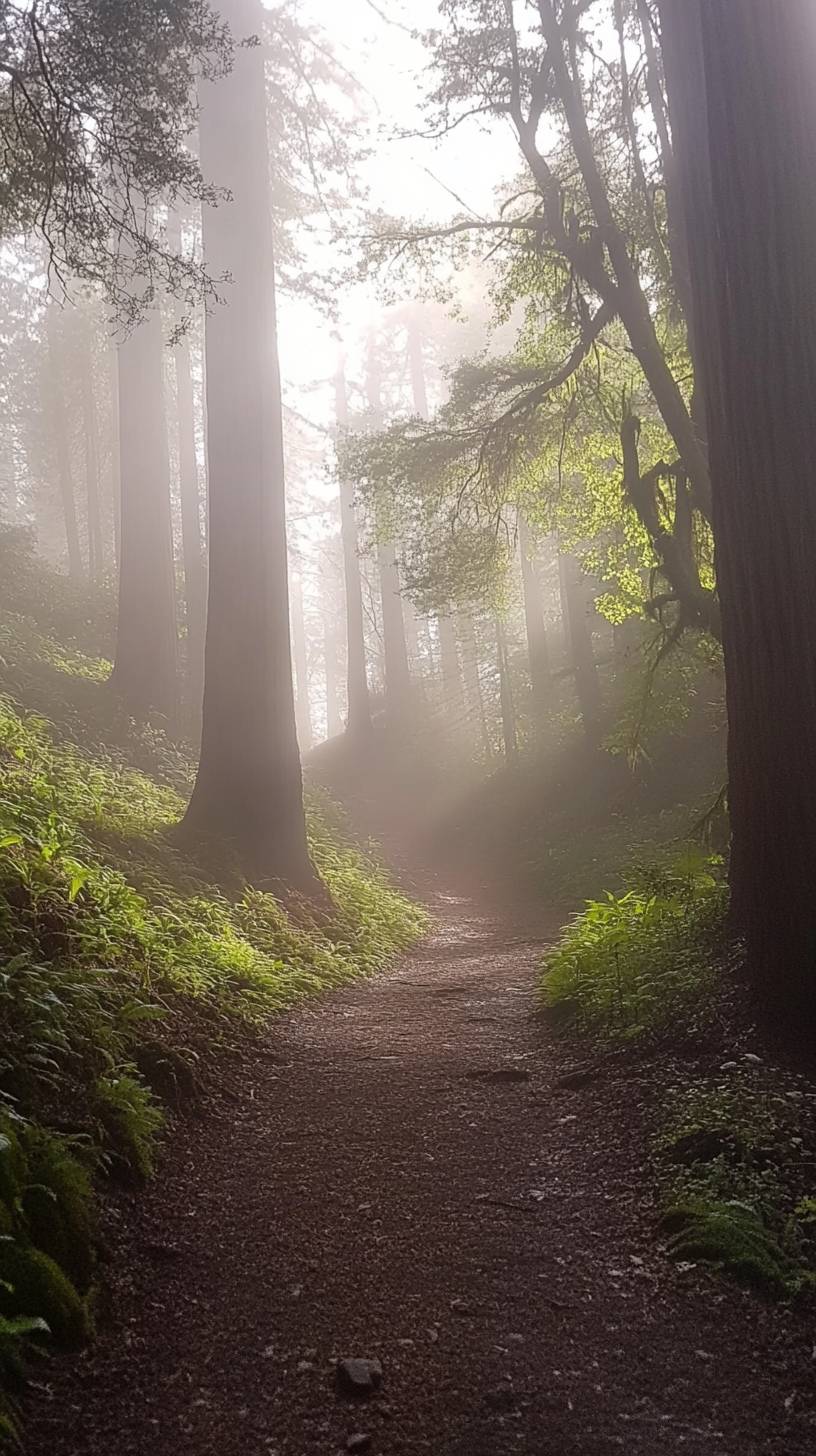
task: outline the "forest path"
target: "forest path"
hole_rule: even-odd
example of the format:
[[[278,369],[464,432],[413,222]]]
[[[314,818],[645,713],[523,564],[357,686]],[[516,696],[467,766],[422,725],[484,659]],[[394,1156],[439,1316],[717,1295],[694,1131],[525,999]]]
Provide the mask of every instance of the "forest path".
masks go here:
[[[543,931],[492,917],[468,901],[436,896],[436,931],[383,977],[341,991],[274,1023],[266,1051],[245,1064],[237,1093],[175,1131],[157,1183],[123,1210],[110,1313],[95,1350],[47,1370],[48,1392],[33,1405],[28,1451],[44,1456],[333,1456],[347,1450],[451,1456],[599,1456],[614,1452],[700,1456],[812,1456],[816,1435],[801,1392],[813,1370],[807,1326],[704,1273],[672,1269],[654,1245],[642,1110],[650,1091],[631,1069],[570,1092],[556,1090],[559,1052],[532,1010]],[[378,1358],[384,1371],[380,1394],[353,1407],[335,1393],[334,1362],[348,1356]],[[478,1075],[500,1069],[518,1080],[492,1081]]]

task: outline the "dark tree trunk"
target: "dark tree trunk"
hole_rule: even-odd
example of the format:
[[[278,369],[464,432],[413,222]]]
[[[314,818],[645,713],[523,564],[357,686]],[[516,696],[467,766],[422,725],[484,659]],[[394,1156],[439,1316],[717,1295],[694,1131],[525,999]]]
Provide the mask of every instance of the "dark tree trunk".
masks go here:
[[[538,718],[544,713],[549,703],[551,672],[548,643],[541,598],[541,589],[534,557],[534,545],[525,518],[519,514],[519,540],[524,606],[530,675],[535,712]]]
[[[202,85],[200,132],[202,171],[214,184],[229,187],[233,201],[203,211],[204,256],[213,277],[229,276],[224,305],[211,311],[206,325],[209,487],[209,592],[200,765],[183,832],[231,847],[248,878],[261,885],[281,880],[310,893],[319,887],[307,848],[300,760],[296,732],[290,638],[281,392],[277,344],[273,240],[270,207],[265,73],[262,47],[242,47],[236,51],[234,69],[226,79]],[[261,33],[264,12],[253,0],[222,0],[221,9],[237,37]]]
[[[177,633],[168,446],[164,394],[164,344],[160,312],[153,308],[145,319],[119,347],[118,356],[121,529],[118,624],[115,663],[111,681],[130,714],[138,721],[145,721],[153,711],[162,715],[173,728],[177,722]]]
[[[707,321],[699,343],[704,348],[719,593],[721,598],[729,724],[729,797],[733,836],[731,875],[734,914],[747,935],[749,962],[761,993],[812,1030],[816,1005],[816,900],[812,889],[816,854],[816,474],[816,290],[813,271],[816,242],[816,91],[813,83],[816,25],[812,0],[719,0],[661,0],[673,127],[695,165],[686,181],[691,271],[696,316]],[[707,150],[694,156],[690,129],[704,114]],[[701,216],[695,209],[707,195],[708,206]]]
[[[189,340],[185,336],[174,349],[178,437],[179,483],[181,514],[187,644],[186,718],[188,727],[196,740],[200,734],[204,676],[204,647],[206,624],[206,571],[202,536],[198,461],[196,445],[195,405]]]
[[[350,738],[364,741],[372,734],[372,719],[368,681],[361,571],[360,567],[358,529],[353,486],[341,478],[340,487],[340,502],[346,611],[347,657],[347,730]],[[340,437],[348,430],[348,409],[344,366],[340,358],[336,378],[336,420]]]
[[[510,766],[518,760],[518,742],[516,718],[505,631],[501,619],[496,620],[497,652],[503,741],[506,763]]]
[[[582,722],[588,742],[594,747],[600,743],[602,713],[601,696],[590,625],[589,603],[584,581],[577,560],[571,556],[559,555],[559,579],[568,663],[575,682],[576,695]]]

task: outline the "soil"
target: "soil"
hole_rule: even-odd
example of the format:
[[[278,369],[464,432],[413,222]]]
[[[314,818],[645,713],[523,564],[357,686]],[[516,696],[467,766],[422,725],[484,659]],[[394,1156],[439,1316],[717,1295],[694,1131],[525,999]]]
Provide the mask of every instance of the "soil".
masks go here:
[[[535,1014],[537,960],[555,926],[495,915],[471,900],[435,895],[435,933],[386,973],[278,1021],[200,1118],[175,1125],[158,1179],[144,1195],[114,1201],[108,1213],[112,1251],[98,1343],[88,1354],[45,1367],[28,1422],[28,1451],[40,1456],[334,1456],[347,1450],[443,1456],[605,1456],[622,1450],[629,1456],[811,1456],[816,1449],[816,1336],[807,1312],[766,1303],[700,1267],[671,1265],[656,1240],[649,1144],[655,1096],[654,1070],[635,1061],[615,1061],[557,1086],[575,1058]],[[337,1389],[336,1361],[356,1357],[382,1363],[382,1383],[369,1400],[351,1401]]]

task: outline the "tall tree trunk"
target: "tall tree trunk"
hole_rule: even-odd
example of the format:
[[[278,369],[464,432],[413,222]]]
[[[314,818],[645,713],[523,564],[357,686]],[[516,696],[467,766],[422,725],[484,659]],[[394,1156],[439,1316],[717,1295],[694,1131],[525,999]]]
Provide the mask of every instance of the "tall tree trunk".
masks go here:
[[[133,718],[143,722],[155,710],[174,728],[177,724],[178,691],[175,581],[170,496],[170,473],[164,393],[164,345],[161,315],[154,307],[139,326],[118,347],[118,382],[121,508],[121,553],[119,579],[119,610],[115,662],[111,682]]]
[[[473,620],[464,614],[459,620],[459,632],[462,648],[463,673],[467,703],[470,716],[479,723],[482,746],[488,761],[493,758],[493,745],[488,726],[480,673],[478,645]]]
[[[816,1013],[816,902],[812,889],[816,846],[816,613],[813,563],[816,558],[816,291],[812,280],[816,241],[816,91],[813,81],[816,29],[812,0],[744,0],[701,4],[699,0],[661,0],[673,129],[694,170],[686,176],[686,211],[695,315],[706,322],[699,341],[704,357],[729,724],[729,799],[733,837],[730,873],[734,914],[746,934],[749,962],[761,994],[812,1032]],[[705,149],[693,131],[705,117]]]
[[[47,406],[51,421],[66,542],[68,573],[73,578],[80,578],[84,571],[78,526],[67,417],[64,394],[65,382],[61,343],[58,335],[56,305],[50,305],[48,314]]]
[[[397,724],[410,706],[411,692],[410,670],[403,613],[400,578],[395,547],[390,539],[382,539],[378,541],[377,555],[380,583],[382,618],[386,712],[392,722]],[[367,391],[371,428],[380,429],[383,423],[380,366],[374,338],[369,336],[367,355]]]
[[[422,334],[416,319],[412,318],[408,326],[408,348],[413,400],[416,413],[422,420],[429,419],[429,413]]]
[[[93,363],[94,359],[94,342],[92,325],[88,320],[83,340],[82,375],[82,407],[86,486],[88,562],[88,573],[91,580],[97,580],[103,573],[105,564],[101,518],[100,495],[99,438]]]
[[[340,486],[340,502],[346,611],[347,657],[347,730],[350,738],[364,741],[372,734],[372,717],[368,682],[361,572],[360,568],[358,528],[353,486],[341,477]],[[343,357],[338,360],[335,388],[337,430],[341,438],[348,431],[348,407]]]
[[[382,612],[385,690],[387,711],[393,722],[399,722],[410,703],[411,690],[410,673],[404,622],[399,571],[395,548],[391,542],[381,542],[378,546],[377,555],[379,571]]]
[[[518,741],[515,709],[509,664],[505,629],[501,619],[496,619],[497,658],[499,677],[502,731],[506,763],[510,766],[518,760]]]
[[[310,893],[318,886],[307,848],[300,760],[296,732],[290,637],[281,391],[277,343],[273,238],[270,209],[265,70],[262,47],[246,46],[236,50],[234,68],[227,78],[202,85],[200,135],[202,171],[211,182],[230,189],[232,202],[203,209],[204,256],[213,277],[228,277],[226,304],[209,312],[206,328],[209,486],[210,560],[201,751],[197,780],[184,823],[185,833],[229,844],[249,879],[260,885],[280,880]],[[263,11],[253,0],[221,0],[221,10],[238,38],[262,32]]]
[[[291,610],[292,641],[295,675],[295,698],[298,739],[301,753],[307,752],[313,747],[314,739],[309,693],[308,651],[306,635],[302,581],[298,574],[292,573]]]
[[[464,706],[462,687],[462,676],[459,658],[457,635],[454,621],[451,616],[444,616],[437,619],[439,636],[441,673],[442,677],[445,712],[456,727],[461,729]]]
[[[186,720],[188,727],[196,740],[200,734],[204,679],[204,648],[206,625],[206,572],[202,536],[198,461],[196,443],[195,404],[189,340],[185,335],[174,349],[178,440],[179,476],[187,642]]]
[[[600,686],[589,621],[589,604],[583,578],[577,561],[572,555],[559,555],[559,577],[566,644],[570,669],[574,679],[577,699],[585,734],[590,744],[596,746],[600,743],[602,714]]]
[[[324,652],[327,738],[331,739],[338,736],[342,731],[343,726],[339,695],[338,646],[334,617],[329,602],[324,607]]]
[[[542,715],[549,703],[551,671],[548,644],[541,597],[541,590],[534,558],[534,544],[525,518],[520,514],[518,519],[521,571],[529,666],[534,706],[537,718]]]

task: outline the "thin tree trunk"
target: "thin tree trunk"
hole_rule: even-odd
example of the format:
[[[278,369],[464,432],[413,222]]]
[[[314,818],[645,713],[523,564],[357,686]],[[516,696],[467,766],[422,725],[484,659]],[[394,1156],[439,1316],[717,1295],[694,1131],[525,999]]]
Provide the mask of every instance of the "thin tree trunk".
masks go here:
[[[301,753],[307,752],[313,747],[314,738],[309,695],[308,655],[305,622],[302,583],[298,574],[292,573],[291,600],[292,641],[295,673],[295,697],[298,738]]]
[[[340,478],[340,504],[346,612],[347,664],[347,730],[350,738],[363,741],[370,737],[373,730],[367,668],[364,613],[357,519],[353,488],[349,482]],[[344,364],[341,356],[338,361],[335,383],[336,418],[338,433],[342,437],[348,431],[348,408]]]
[[[455,726],[460,728],[464,707],[462,685],[462,676],[459,658],[457,637],[454,619],[450,616],[444,616],[437,619],[440,649],[440,660],[445,712]]]
[[[547,635],[543,612],[540,584],[534,559],[534,545],[525,517],[520,514],[518,520],[522,584],[530,676],[536,717],[540,717],[547,709],[550,697],[551,671]]]
[[[82,379],[82,405],[86,484],[88,563],[88,573],[91,580],[97,580],[103,573],[105,563],[101,520],[100,497],[99,440],[93,366],[93,339],[92,328],[89,322],[83,342]]]
[[[57,324],[56,305],[51,305],[48,316],[48,376],[47,403],[51,421],[66,542],[68,572],[70,577],[77,579],[83,576],[84,571],[78,526],[67,417],[64,394],[65,380],[60,342],[57,336]]]
[[[378,544],[377,555],[380,583],[382,617],[386,711],[392,723],[398,724],[410,706],[411,684],[398,565],[395,547],[390,540],[381,540]],[[378,430],[382,425],[381,380],[374,340],[370,337],[368,346],[367,367],[367,391],[372,427]]]
[[[144,721],[155,711],[163,716],[172,729],[176,727],[178,702],[175,579],[170,498],[170,475],[164,392],[164,344],[161,315],[155,307],[118,347],[118,380],[121,507],[121,553],[119,579],[119,611],[115,661],[111,683],[136,721]]]
[[[204,679],[204,648],[206,625],[206,573],[202,539],[198,461],[196,443],[195,405],[189,340],[186,336],[179,341],[174,351],[178,440],[179,474],[187,643],[186,720],[193,737],[197,739],[200,734]]]
[[[327,736],[330,740],[342,733],[343,725],[339,697],[338,645],[333,615],[328,604],[324,607],[324,652]]]
[[[684,174],[691,275],[704,360],[729,724],[729,801],[733,838],[730,868],[733,914],[746,935],[750,967],[760,994],[812,1034],[816,1012],[816,901],[813,890],[816,838],[816,601],[813,564],[816,557],[816,299],[812,266],[816,250],[816,89],[812,83],[816,32],[812,0],[744,0],[701,4],[699,0],[660,0],[672,122],[678,148],[691,164]],[[705,118],[704,147],[697,133]]]
[[[601,734],[601,695],[589,621],[589,607],[583,579],[576,558],[568,555],[559,555],[559,581],[565,632],[565,640],[570,668],[574,678],[577,699],[585,734],[590,744],[597,747]]]
[[[462,662],[466,696],[469,713],[479,724],[483,749],[489,762],[493,757],[493,745],[488,726],[479,665],[478,645],[473,620],[467,616],[461,616],[459,620],[459,632],[462,648]]]
[[[290,636],[281,391],[277,344],[274,257],[270,205],[265,73],[262,47],[239,47],[230,76],[201,87],[200,139],[202,171],[215,185],[228,187],[234,200],[203,212],[204,254],[213,277],[229,277],[224,305],[209,312],[206,326],[210,536],[209,596],[200,764],[183,832],[229,845],[249,879],[262,885],[281,880],[310,893],[319,887],[307,848],[301,770],[296,730]],[[221,10],[238,38],[262,31],[263,11],[253,0],[221,0]]]
[[[502,729],[505,757],[508,766],[512,766],[518,759],[518,740],[516,719],[505,632],[503,623],[498,618],[496,624],[497,656],[499,676]]]

